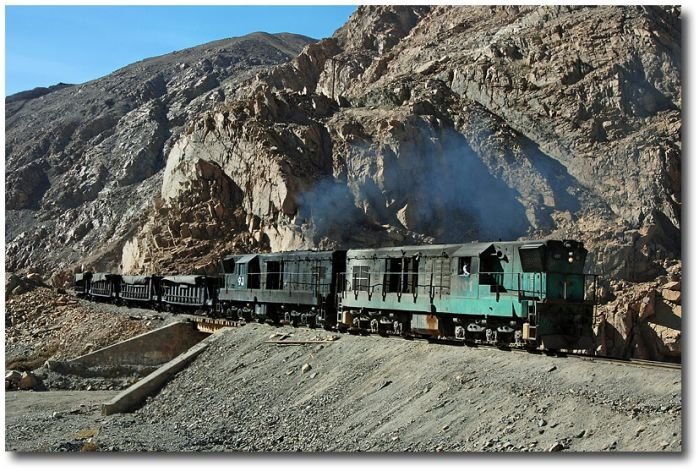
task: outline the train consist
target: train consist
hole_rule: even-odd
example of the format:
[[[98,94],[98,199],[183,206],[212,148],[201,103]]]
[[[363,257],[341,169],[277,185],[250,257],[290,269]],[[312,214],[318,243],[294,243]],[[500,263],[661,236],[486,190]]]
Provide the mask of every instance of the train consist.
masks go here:
[[[127,276],[104,273],[82,273],[75,276],[76,295],[134,305],[147,305],[158,309],[204,311],[210,316],[234,319],[283,322],[363,333],[410,336],[502,344],[534,345],[552,349],[591,349],[593,344],[592,324],[596,301],[596,275],[583,273],[587,252],[582,243],[570,239],[393,247],[389,248],[325,251],[302,251],[229,255],[222,259],[220,276]]]

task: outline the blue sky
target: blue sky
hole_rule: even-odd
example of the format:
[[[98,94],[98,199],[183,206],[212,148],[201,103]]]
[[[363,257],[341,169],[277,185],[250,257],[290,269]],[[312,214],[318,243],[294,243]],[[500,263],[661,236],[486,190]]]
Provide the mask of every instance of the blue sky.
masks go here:
[[[142,59],[168,53],[219,39],[244,35],[255,31],[296,33],[320,39],[331,36],[333,32],[345,23],[356,7],[351,6],[76,6],[5,6],[6,34],[5,41],[5,61],[6,95],[40,86],[48,86],[59,82],[70,83],[82,83],[105,75],[119,68]]]

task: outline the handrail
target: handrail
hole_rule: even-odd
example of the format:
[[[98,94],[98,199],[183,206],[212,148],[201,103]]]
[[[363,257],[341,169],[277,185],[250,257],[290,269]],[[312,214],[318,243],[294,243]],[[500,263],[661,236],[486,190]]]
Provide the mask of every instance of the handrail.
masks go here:
[[[582,278],[582,297],[585,302],[597,302],[596,288],[598,275],[587,273],[539,272],[475,272],[469,275],[450,273],[443,271],[364,271],[360,273],[349,271],[336,273],[339,292],[353,292],[356,298],[360,291],[368,292],[370,296],[378,290],[384,298],[389,293],[412,294],[415,299],[419,294],[428,296],[432,299],[458,289],[452,296],[461,299],[459,287],[464,285],[456,284],[455,280],[470,280],[473,286],[489,286],[496,289],[497,295],[506,294],[517,295],[519,299],[544,300],[567,300],[568,292],[562,297],[552,290],[548,280],[553,276],[562,276],[566,281],[578,277]],[[257,289],[277,291],[311,291],[317,292],[329,290],[334,281],[325,282],[334,274],[329,272],[322,274],[315,270],[299,272],[278,271],[272,272],[250,272],[245,275],[225,272],[225,289],[235,285],[229,281],[239,276],[258,276],[259,288],[246,287],[241,289]],[[279,287],[268,288],[268,277],[275,277]],[[391,281],[387,276],[397,277]],[[478,296],[478,290],[472,293]]]
[[[469,275],[429,271],[430,272],[397,272],[377,271],[360,274],[351,272],[338,273],[338,277],[344,275],[345,281],[344,291],[354,291],[356,296],[359,291],[373,291],[376,287],[381,286],[383,296],[389,293],[409,293],[415,296],[421,290],[432,297],[455,288],[454,279],[476,279],[479,286],[487,286],[498,287],[499,293],[509,293],[516,294],[521,298],[549,299],[556,300],[548,290],[547,279],[553,276],[562,276],[566,279],[579,278],[583,279],[583,301],[597,301],[595,289],[599,275],[588,273],[540,272],[476,272]],[[406,287],[406,290],[388,290],[386,275],[402,277],[397,280],[398,287]],[[403,285],[403,276],[416,277],[416,282]],[[447,275],[450,284],[436,282],[435,278],[444,279]],[[384,280],[380,283],[371,283],[372,276]],[[589,295],[592,286],[593,296]]]

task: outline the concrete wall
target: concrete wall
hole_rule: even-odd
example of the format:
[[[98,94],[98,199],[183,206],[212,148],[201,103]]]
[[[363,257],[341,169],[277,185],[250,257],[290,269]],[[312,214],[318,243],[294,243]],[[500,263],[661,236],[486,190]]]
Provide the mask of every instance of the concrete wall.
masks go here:
[[[208,347],[208,343],[202,343],[193,347],[186,352],[162,366],[158,369],[149,375],[119,394],[109,401],[102,404],[101,410],[103,415],[110,415],[115,413],[130,412],[139,408],[143,403],[147,397],[155,395],[162,387],[180,371],[186,367],[197,356]]]
[[[228,327],[217,331],[204,341],[194,346],[174,359],[163,365],[155,371],[126,390],[118,394],[111,400],[102,404],[102,415],[108,415],[116,413],[130,412],[139,408],[143,403],[147,397],[157,394],[164,385],[174,377],[177,373],[185,368],[202,352],[208,347],[210,343],[214,342],[222,335],[226,334],[232,328]]]
[[[176,322],[110,346],[65,362],[50,361],[48,367],[54,371],[96,367],[103,368],[116,368],[128,365],[138,365],[144,367],[161,365],[173,359],[205,338],[209,335],[198,331],[193,323],[185,322]]]

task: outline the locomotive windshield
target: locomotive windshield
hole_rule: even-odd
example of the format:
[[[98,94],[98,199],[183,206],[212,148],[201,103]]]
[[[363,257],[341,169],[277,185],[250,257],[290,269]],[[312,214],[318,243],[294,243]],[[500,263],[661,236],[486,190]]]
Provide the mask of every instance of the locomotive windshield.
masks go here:
[[[545,268],[545,244],[529,244],[521,246],[519,250],[522,268],[524,272],[543,272]]]

